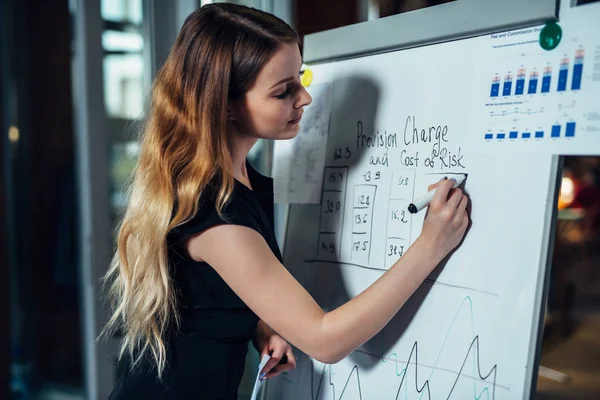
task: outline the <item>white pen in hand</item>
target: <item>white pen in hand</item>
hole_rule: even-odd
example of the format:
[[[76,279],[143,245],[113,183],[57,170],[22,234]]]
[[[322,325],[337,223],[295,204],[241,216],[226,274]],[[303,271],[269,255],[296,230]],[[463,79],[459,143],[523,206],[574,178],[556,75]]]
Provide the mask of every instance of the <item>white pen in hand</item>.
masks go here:
[[[418,212],[429,205],[433,198],[435,193],[435,188],[417,199],[408,206],[408,211],[413,214]],[[454,177],[450,178],[455,181],[452,188],[457,188],[461,184],[462,184],[467,177],[467,174],[459,174]]]

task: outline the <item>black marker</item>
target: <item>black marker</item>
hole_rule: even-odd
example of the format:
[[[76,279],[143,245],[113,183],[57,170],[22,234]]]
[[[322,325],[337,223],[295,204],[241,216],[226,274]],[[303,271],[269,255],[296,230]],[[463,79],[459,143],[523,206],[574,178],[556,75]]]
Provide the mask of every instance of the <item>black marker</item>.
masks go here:
[[[418,212],[429,205],[433,198],[435,194],[435,190],[432,190],[427,193],[416,200],[408,206],[408,211],[413,214]],[[467,174],[459,174],[451,179],[455,181],[452,188],[457,188],[467,178]]]

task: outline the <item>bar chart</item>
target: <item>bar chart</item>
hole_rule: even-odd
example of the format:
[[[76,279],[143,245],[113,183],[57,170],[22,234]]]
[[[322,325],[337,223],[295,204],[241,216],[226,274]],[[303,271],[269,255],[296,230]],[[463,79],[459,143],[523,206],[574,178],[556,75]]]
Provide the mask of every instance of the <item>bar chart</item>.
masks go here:
[[[517,75],[516,86],[515,91],[515,95],[522,95],[524,91],[525,81],[525,68],[519,68]]]
[[[569,58],[563,58],[561,61],[560,65],[558,81],[557,91],[561,92],[566,90],[569,65]]]
[[[550,87],[552,74],[552,67],[547,65],[544,69],[542,80],[542,87],[541,92],[543,93],[547,93],[550,91]]]
[[[571,90],[579,90],[581,87],[581,83],[583,68],[584,53],[584,49],[578,49],[576,52],[574,65],[573,70],[573,76],[572,81]]]
[[[512,81],[512,76],[511,74],[507,74],[504,81],[503,87],[503,91],[502,95],[505,96],[509,96],[511,95]]]
[[[529,81],[528,94],[535,94],[537,90],[538,82],[538,72],[537,70],[533,70],[530,75]]]
[[[496,97],[499,95],[500,79],[499,75],[495,75],[497,76],[494,76],[491,87],[491,91],[490,96],[492,97]]]
[[[512,139],[512,140],[525,139],[531,139],[532,137],[536,139],[542,139],[546,137],[553,139],[564,138],[571,138],[575,137],[576,131],[576,122],[572,121],[569,121],[563,124],[556,123],[551,125],[547,131],[541,129],[528,129],[520,130],[516,129],[504,130],[500,130],[496,132],[489,131],[484,134],[485,141]]]
[[[572,65],[570,56],[564,56],[555,64],[548,61],[541,71],[541,78],[540,71],[535,67],[529,68],[523,65],[519,66],[516,70],[516,78],[511,70],[504,74],[495,73],[492,79],[489,95],[492,98],[527,95],[542,94],[557,92],[576,91],[581,89],[583,75],[584,55],[585,51],[582,47],[575,51]],[[558,70],[558,74],[554,75],[555,70]]]

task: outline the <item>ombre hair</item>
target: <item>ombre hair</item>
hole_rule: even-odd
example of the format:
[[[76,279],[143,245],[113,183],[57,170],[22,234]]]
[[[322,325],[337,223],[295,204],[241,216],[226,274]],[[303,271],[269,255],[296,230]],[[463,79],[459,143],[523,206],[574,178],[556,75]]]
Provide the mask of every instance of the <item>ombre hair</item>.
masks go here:
[[[105,279],[112,308],[112,314],[101,336],[107,336],[119,331],[123,336],[119,358],[128,353],[132,360],[132,369],[149,351],[161,378],[166,362],[166,335],[180,324],[174,285],[170,274],[167,247],[167,235],[173,228],[190,220],[196,214],[200,196],[208,184],[215,178],[219,185],[216,203],[219,214],[230,198],[233,188],[232,163],[227,134],[227,108],[229,103],[243,97],[254,82],[262,68],[283,43],[299,43],[297,34],[287,23],[272,15],[255,9],[233,4],[217,3],[203,6],[187,18],[163,66],[158,72],[152,87],[150,110],[140,136],[141,151],[129,188],[129,202],[119,227],[116,251]]]

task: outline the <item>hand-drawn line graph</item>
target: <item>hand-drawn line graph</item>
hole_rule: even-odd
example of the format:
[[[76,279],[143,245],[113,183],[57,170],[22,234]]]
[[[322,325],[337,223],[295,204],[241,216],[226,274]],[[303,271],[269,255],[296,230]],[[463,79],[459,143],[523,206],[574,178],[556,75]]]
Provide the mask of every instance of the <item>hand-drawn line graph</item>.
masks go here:
[[[454,382],[445,399],[450,399],[461,377],[473,380],[473,400],[495,400],[496,387],[510,391],[509,387],[497,384],[497,365],[493,365],[487,373],[482,373],[480,358],[480,337],[474,334],[474,320],[471,296],[466,296],[461,303],[453,317],[433,367],[418,363],[418,351],[419,345],[418,340],[414,342],[407,361],[398,360],[397,354],[393,353],[386,357],[382,357],[362,351],[356,352],[380,359],[383,364],[393,360],[396,365],[396,376],[401,378],[393,400],[399,400],[403,389],[408,397],[409,386],[412,387],[409,376],[410,366],[414,366],[414,388],[420,395],[418,399],[422,399],[426,394],[428,400],[443,398],[438,395],[432,397],[431,383],[434,373],[439,370],[456,374]],[[352,398],[363,399],[363,389],[360,377],[360,370],[358,365],[354,365],[345,380],[338,394],[338,387],[333,381],[335,367],[330,365],[324,365],[321,372],[317,372],[320,376],[315,392],[315,367],[311,359],[310,363],[310,383],[312,400],[321,400],[326,394],[324,388],[324,377],[328,375],[327,386],[329,387],[332,399],[341,400]],[[473,337],[457,372],[438,367],[441,356],[460,313],[464,309],[468,310],[470,317],[471,333]],[[432,371],[424,382],[420,385],[417,366],[429,367]],[[473,375],[466,375],[467,361],[474,351],[473,364]],[[487,382],[486,386],[478,392],[476,382]],[[356,386],[356,391],[349,391],[349,388]],[[385,396],[381,398],[393,398]]]

